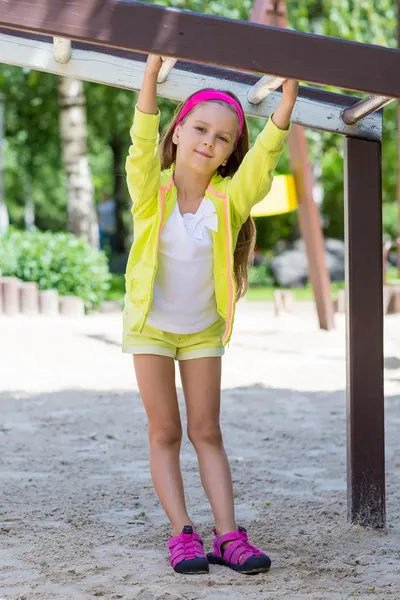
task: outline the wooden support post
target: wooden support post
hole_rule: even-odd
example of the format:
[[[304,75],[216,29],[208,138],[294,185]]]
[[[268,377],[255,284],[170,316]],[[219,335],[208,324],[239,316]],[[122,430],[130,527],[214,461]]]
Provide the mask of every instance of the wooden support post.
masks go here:
[[[71,317],[83,317],[85,313],[83,300],[79,297],[71,296],[60,296],[60,314],[64,316]]]
[[[336,312],[341,313],[345,313],[346,311],[346,294],[345,290],[339,290],[338,292],[336,304]]]
[[[283,293],[283,306],[286,313],[293,313],[294,311],[294,296],[292,291],[290,290],[284,290]]]
[[[5,315],[10,316],[14,316],[18,315],[20,311],[19,293],[19,289],[20,281],[15,277],[3,277],[2,280],[3,309]]]
[[[292,290],[284,290],[278,289],[274,291],[273,298],[273,302],[274,312],[275,316],[279,316],[283,313],[294,313],[294,298]]]
[[[59,296],[57,290],[45,290],[39,292],[39,304],[40,314],[47,316],[55,316],[59,314],[59,303],[60,305]]]
[[[19,287],[20,301],[20,309],[22,314],[29,316],[36,316],[39,312],[39,299],[38,284],[35,282],[22,282]]]
[[[273,295],[273,302],[274,312],[275,316],[280,316],[284,309],[282,291],[278,289],[279,290],[274,290]]]
[[[385,309],[386,307],[385,313],[390,314],[398,314],[400,311],[400,286],[396,285],[392,285],[390,286],[385,286],[384,291],[384,300],[388,299],[387,298],[387,291],[385,295],[385,289],[389,290],[389,298],[387,304],[385,304]]]
[[[383,365],[383,305],[382,282],[382,200],[381,177],[381,143],[346,137],[345,148],[345,209],[347,324],[347,445],[348,467],[348,517],[351,522],[366,526],[381,527],[385,524],[384,414]]]
[[[313,289],[319,321],[320,329],[330,330],[334,328],[334,307],[331,295],[329,273],[326,265],[324,243],[319,210],[313,199],[313,177],[308,157],[307,143],[304,131],[300,126],[293,126],[288,138],[288,144],[291,168],[295,179],[297,192],[299,200],[299,223],[302,237],[306,248],[310,279]],[[253,22],[285,28],[287,24],[285,4],[284,0],[256,0],[250,18]]]

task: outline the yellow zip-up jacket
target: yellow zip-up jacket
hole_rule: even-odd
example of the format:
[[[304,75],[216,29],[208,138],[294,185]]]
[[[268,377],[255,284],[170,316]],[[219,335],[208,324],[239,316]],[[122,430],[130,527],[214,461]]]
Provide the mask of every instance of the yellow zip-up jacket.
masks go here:
[[[132,211],[134,222],[134,238],[126,269],[126,304],[125,325],[129,330],[141,332],[151,308],[154,281],[158,264],[158,247],[161,232],[177,201],[177,192],[173,178],[174,166],[161,172],[159,150],[159,115],[144,114],[136,108],[131,133],[132,142],[126,162],[127,182],[133,204]],[[227,323],[222,340],[225,345],[230,341],[234,317],[236,294],[233,255],[241,225],[246,221],[253,206],[264,198],[271,188],[272,176],[282,150],[287,131],[280,130],[270,118],[233,177],[223,177],[217,174],[213,176],[205,194],[214,204],[218,217],[218,231],[213,233],[213,272],[217,310]]]

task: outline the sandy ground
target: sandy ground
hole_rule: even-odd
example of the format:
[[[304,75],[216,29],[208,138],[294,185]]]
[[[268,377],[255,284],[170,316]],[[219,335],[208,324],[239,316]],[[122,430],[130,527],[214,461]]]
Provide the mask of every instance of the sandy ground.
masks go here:
[[[346,523],[345,388],[344,318],[338,318],[336,332],[319,332],[312,310],[276,319],[267,305],[240,303],[234,338],[224,361],[223,394],[223,429],[234,477],[238,521],[248,528],[251,538],[272,555],[273,567],[267,575],[246,577],[213,565],[208,576],[177,576],[169,566],[166,544],[170,532],[151,485],[147,459],[146,423],[129,356],[120,354],[120,314],[97,315],[78,320],[35,318],[0,318],[0,599],[41,600],[74,599],[207,600],[291,600],[400,599],[400,317],[387,318],[385,347],[388,525],[385,531],[364,530]],[[185,439],[182,462],[190,510],[209,549],[213,524],[208,503],[200,484],[194,452]]]

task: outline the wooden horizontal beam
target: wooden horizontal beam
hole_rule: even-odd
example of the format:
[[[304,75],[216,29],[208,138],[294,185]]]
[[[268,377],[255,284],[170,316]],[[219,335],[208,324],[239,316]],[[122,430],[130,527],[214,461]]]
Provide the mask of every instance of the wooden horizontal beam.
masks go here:
[[[315,35],[191,12],[131,1],[95,0],[0,0],[0,26],[100,44],[104,46],[135,50],[145,53],[151,52],[201,63],[218,65],[247,72],[273,75],[391,97],[400,97],[400,50],[357,43],[345,40]]]
[[[110,49],[105,53],[99,52],[101,47],[77,42],[73,42],[70,60],[65,64],[55,60],[52,38],[33,36],[32,40],[29,33],[14,32],[7,30],[8,34],[0,32],[0,61],[5,63],[127,89],[139,90],[143,79],[145,55]],[[206,67],[198,64],[178,62],[166,81],[158,86],[158,95],[180,101],[204,86],[231,90],[239,97],[247,115],[266,118],[274,111],[281,97],[281,92],[273,92],[259,105],[248,103],[247,96],[249,91],[259,78],[253,75],[214,67]],[[354,105],[358,98],[323,91],[301,86],[298,100],[293,113],[293,122],[300,125],[349,136],[380,141],[382,134],[382,113],[376,113],[362,119],[354,125],[346,125],[342,119],[343,110]]]

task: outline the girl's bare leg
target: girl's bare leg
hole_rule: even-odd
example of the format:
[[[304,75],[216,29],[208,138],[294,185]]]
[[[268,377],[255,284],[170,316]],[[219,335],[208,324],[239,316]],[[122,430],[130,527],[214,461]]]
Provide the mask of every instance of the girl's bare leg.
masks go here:
[[[148,430],[150,457],[150,469],[155,490],[171,524],[173,536],[178,535],[184,526],[192,524],[187,512],[179,459],[182,436],[182,431],[175,382],[175,368],[173,358],[147,354],[134,356],[134,365],[139,389],[148,419]]]
[[[185,360],[179,363],[182,383],[187,407],[188,429],[188,436],[197,453],[202,483],[210,502],[214,516],[217,532],[219,536],[237,529],[235,520],[232,479],[228,461],[223,444],[219,421],[220,413],[221,357]]]

